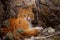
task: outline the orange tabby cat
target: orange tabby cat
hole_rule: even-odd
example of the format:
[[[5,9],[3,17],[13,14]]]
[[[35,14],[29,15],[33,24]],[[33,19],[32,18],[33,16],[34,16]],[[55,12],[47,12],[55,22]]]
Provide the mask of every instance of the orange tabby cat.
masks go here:
[[[10,25],[12,29],[11,29],[12,31],[14,27],[14,30],[18,29],[22,29],[23,31],[23,35],[27,36],[28,35],[32,35],[30,36],[35,35],[39,32],[38,31],[37,29],[33,29],[32,26],[31,21],[34,20],[34,15],[31,8],[18,8],[19,14],[18,12],[17,18],[13,18],[9,19]],[[32,29],[34,30],[31,30]]]
[[[9,21],[9,27],[10,25],[9,30],[12,31],[14,34],[15,36],[16,34],[17,29],[22,29],[24,31],[22,32],[23,36],[27,37],[25,36],[32,36],[37,35],[38,31],[37,29],[33,29],[32,26],[31,21],[34,20],[34,15],[32,11],[32,9],[28,8],[18,8],[19,14],[18,12],[17,18],[12,18],[8,19]]]

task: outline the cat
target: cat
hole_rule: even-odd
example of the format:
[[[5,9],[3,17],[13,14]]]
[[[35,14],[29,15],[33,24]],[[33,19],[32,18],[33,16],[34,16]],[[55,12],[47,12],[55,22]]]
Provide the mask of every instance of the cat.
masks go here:
[[[26,36],[30,36],[37,35],[38,32],[39,34],[38,30],[33,28],[31,22],[33,19],[34,21],[34,15],[31,8],[26,9],[28,8],[19,8],[19,10],[18,8],[19,12],[17,16],[17,18],[15,18],[9,19],[10,23],[10,26],[13,28],[11,30],[14,31],[18,29],[22,29],[23,31],[22,35],[23,34],[26,38]],[[13,30],[13,29],[14,29],[15,30]]]
[[[12,32],[15,36],[16,38],[16,33],[17,29],[18,31],[21,30],[22,28],[22,32],[19,33],[23,33],[21,34],[25,37],[38,35],[36,34],[40,32],[39,31],[38,29],[34,29],[32,26],[31,21],[34,20],[34,15],[31,8],[18,8],[18,12],[19,10],[17,17],[18,18],[12,18],[8,19],[9,23],[9,27],[8,30]],[[6,29],[6,31],[7,31],[7,30]],[[19,30],[18,30],[18,29],[19,29]]]

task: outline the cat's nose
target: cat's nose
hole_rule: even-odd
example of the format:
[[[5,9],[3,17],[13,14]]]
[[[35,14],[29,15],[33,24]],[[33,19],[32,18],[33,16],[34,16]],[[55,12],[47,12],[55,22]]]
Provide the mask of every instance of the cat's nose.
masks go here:
[[[29,21],[33,20],[29,17],[26,19]]]

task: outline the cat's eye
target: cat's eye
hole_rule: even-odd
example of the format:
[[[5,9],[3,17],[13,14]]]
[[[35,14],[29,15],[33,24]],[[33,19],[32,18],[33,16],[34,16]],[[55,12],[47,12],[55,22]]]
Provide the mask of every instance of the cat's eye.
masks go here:
[[[26,15],[22,15],[25,16],[26,18]]]
[[[28,16],[30,15],[29,13]]]

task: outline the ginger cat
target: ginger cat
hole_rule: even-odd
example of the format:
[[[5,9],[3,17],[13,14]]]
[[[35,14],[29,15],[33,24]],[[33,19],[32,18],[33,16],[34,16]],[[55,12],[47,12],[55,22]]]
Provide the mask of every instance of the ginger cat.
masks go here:
[[[30,36],[35,35],[39,32],[38,31],[37,29],[30,30],[32,29],[32,26],[31,21],[34,20],[34,15],[31,8],[26,9],[28,8],[18,8],[19,12],[17,16],[17,20],[16,18],[12,19],[10,19],[10,24],[11,22],[10,26],[14,28],[15,25],[15,29],[17,29],[22,28],[24,32],[23,31],[23,35],[27,36],[32,35]]]
[[[18,12],[17,18],[12,18],[8,19],[9,21],[9,27],[10,25],[9,30],[11,31],[15,34],[13,35],[16,35],[16,30],[18,29],[22,29],[23,30],[22,34],[24,37],[38,35],[36,34],[40,32],[36,29],[32,28],[32,26],[31,21],[34,20],[34,15],[32,11],[32,9],[28,8],[29,9],[25,8],[18,8],[19,14]]]

